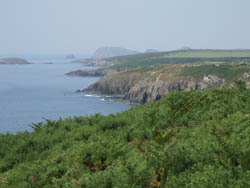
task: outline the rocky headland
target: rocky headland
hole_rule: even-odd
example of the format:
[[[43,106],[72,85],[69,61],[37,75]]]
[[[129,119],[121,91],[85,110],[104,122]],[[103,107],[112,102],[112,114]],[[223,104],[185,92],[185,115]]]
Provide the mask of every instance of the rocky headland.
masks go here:
[[[134,55],[140,53],[140,52],[119,47],[101,47],[96,50],[92,56],[92,58],[106,58],[122,56],[130,55]]]
[[[74,76],[89,77],[102,77],[113,73],[115,72],[107,69],[96,69],[94,70],[78,70],[67,73],[65,74],[69,76]]]
[[[108,61],[104,60],[106,59],[96,58],[93,58],[89,59],[77,59],[70,62],[75,63],[80,63],[84,65],[84,66],[99,67],[106,67],[114,64],[112,63],[114,62]]]
[[[242,80],[246,81],[247,87],[250,87],[250,50],[191,50],[187,48],[185,49],[167,52],[143,53],[134,55],[109,58],[93,60],[85,60],[85,63],[102,62],[107,66],[102,69],[105,70],[113,70],[112,74],[101,74],[102,78],[98,81],[87,88],[82,90],[82,92],[93,93],[118,97],[122,100],[131,103],[145,103],[157,100],[165,96],[170,92],[178,90],[180,91],[201,90],[214,87],[232,87],[235,80]],[[84,71],[78,71],[72,74],[86,76],[90,74],[97,74]]]
[[[29,64],[31,63],[26,60],[22,58],[2,58],[4,59],[0,59],[0,64],[21,64],[19,65],[25,64]]]
[[[102,48],[98,48],[93,54],[91,58],[87,58],[77,59],[73,60],[72,63],[81,63],[85,65],[86,66],[92,66],[105,67],[114,65],[116,62],[117,61],[110,58],[112,58],[121,56],[134,55],[141,53],[136,51],[125,49],[126,48],[114,47],[100,47]]]
[[[206,90],[204,89],[215,87],[232,87],[234,84],[233,80],[230,79],[217,72],[213,74],[205,74],[198,77],[194,75],[190,75],[184,74],[186,68],[195,68],[203,65],[190,65],[190,67],[186,65],[167,65],[169,66],[153,67],[152,66],[152,70],[148,70],[144,71],[140,69],[130,70],[118,72],[105,76],[95,83],[91,85],[86,89],[80,91],[90,93],[95,93],[103,95],[111,95],[116,97],[120,97],[121,100],[130,103],[146,103],[152,101],[159,100],[170,92],[175,91]],[[249,78],[250,76],[249,69],[246,69],[244,73],[237,75],[237,79],[242,79],[247,81],[247,86],[250,87],[250,83]],[[206,66],[213,66],[216,70],[217,66],[215,65],[208,65]]]

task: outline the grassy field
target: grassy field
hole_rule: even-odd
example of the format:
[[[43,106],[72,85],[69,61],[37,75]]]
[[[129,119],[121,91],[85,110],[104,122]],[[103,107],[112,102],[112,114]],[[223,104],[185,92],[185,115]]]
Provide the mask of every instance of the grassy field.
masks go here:
[[[233,57],[250,57],[250,50],[189,50],[185,51],[185,50],[183,51],[174,51],[170,52],[165,56],[168,57],[174,57],[181,58],[179,57],[192,58],[216,58]]]
[[[140,54],[128,56],[124,56],[105,59],[108,61],[113,61],[118,63],[110,67],[114,69],[133,68],[141,66],[155,66],[167,64],[176,64],[193,63],[216,62],[232,63],[235,62],[250,62],[250,50],[187,50],[183,51],[177,51],[161,52],[144,54]]]
[[[224,64],[222,65],[217,66],[215,65],[206,65],[194,66],[190,66],[184,67],[180,73],[180,76],[191,76],[197,79],[201,79],[204,75],[215,75],[224,79],[227,81],[232,81],[237,79],[245,73],[248,73],[250,69],[250,67],[249,66],[241,65],[228,65]]]

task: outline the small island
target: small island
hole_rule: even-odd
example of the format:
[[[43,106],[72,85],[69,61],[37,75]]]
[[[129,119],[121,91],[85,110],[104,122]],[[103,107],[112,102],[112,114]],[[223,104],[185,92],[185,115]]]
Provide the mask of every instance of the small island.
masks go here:
[[[89,77],[102,77],[113,73],[117,71],[102,69],[96,69],[94,70],[78,70],[67,73],[64,75],[73,76]]]
[[[0,59],[0,64],[22,64],[20,65],[25,64],[32,64],[26,60],[22,58],[2,58],[4,59]]]
[[[66,59],[75,59],[76,58],[74,54],[68,54],[66,57]]]

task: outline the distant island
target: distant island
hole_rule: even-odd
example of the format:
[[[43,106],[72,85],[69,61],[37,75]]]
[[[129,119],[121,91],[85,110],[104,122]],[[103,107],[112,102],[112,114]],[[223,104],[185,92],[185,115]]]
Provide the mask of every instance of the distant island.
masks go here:
[[[134,55],[141,54],[141,52],[139,52],[132,50],[127,49],[119,47],[101,47],[96,50],[91,57],[92,58],[84,58],[72,60],[72,63],[81,63],[85,65],[86,66],[93,66],[104,67],[109,66],[114,64],[114,62],[106,61],[106,59],[111,58],[119,57],[121,56]]]
[[[76,58],[74,54],[68,54],[67,56],[66,54],[66,59],[75,59]]]
[[[153,53],[160,52],[158,50],[154,49],[148,49],[144,52],[147,53]]]
[[[119,47],[102,47],[98,49],[97,49],[93,55],[92,58],[107,58],[121,56],[130,55],[134,55],[140,53],[140,52],[135,51]]]
[[[22,58],[2,58],[4,59],[0,59],[0,64],[29,64],[31,63],[26,60]]]

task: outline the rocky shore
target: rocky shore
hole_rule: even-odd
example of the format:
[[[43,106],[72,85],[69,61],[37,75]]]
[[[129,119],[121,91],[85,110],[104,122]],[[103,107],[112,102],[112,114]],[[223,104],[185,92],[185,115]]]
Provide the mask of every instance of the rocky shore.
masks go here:
[[[146,103],[152,101],[158,100],[160,99],[170,92],[175,91],[183,91],[198,90],[202,90],[213,87],[218,87],[222,86],[225,82],[224,80],[214,75],[210,75],[206,76],[201,80],[197,81],[190,77],[182,78],[169,81],[157,80],[150,80],[146,77],[141,77],[140,75],[132,74],[128,76],[123,76],[113,75],[103,78],[97,82],[93,84],[86,89],[82,90],[82,92],[102,94],[103,95],[110,95],[120,97],[124,101],[131,103]]]
[[[95,83],[89,86],[89,87],[80,91],[90,93],[95,93],[103,95],[108,95],[120,97],[124,101],[131,103],[146,103],[152,101],[159,100],[170,92],[175,91],[206,90],[204,89],[215,87],[231,87],[233,83],[226,80],[222,77],[213,74],[205,75],[198,79],[191,76],[180,76],[180,71],[182,70],[183,66],[170,65],[163,68],[155,69],[150,71],[144,72],[128,71],[118,72],[104,77]],[[242,77],[242,78],[246,77],[246,72]],[[247,82],[247,86],[250,86],[249,82]]]
[[[65,74],[69,76],[74,76],[89,77],[103,77],[107,75],[113,74],[115,71],[110,70],[106,69],[96,69],[92,70],[78,70],[67,73]]]

